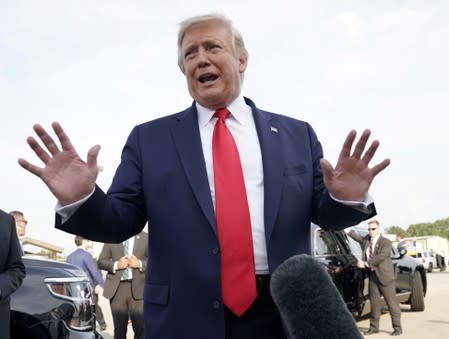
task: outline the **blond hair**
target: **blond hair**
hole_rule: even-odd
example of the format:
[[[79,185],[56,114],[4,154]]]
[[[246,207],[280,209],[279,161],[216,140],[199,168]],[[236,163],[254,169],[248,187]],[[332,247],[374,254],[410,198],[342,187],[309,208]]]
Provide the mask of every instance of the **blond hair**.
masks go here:
[[[179,25],[179,29],[177,42],[178,50],[178,65],[183,73],[185,71],[183,63],[182,47],[182,42],[187,31],[193,26],[197,24],[206,23],[210,22],[215,21],[219,24],[229,29],[232,35],[232,42],[234,50],[237,54],[239,58],[241,57],[248,58],[248,53],[245,46],[242,35],[233,24],[232,21],[223,15],[219,14],[205,14],[207,15],[202,15],[191,17],[183,21]]]

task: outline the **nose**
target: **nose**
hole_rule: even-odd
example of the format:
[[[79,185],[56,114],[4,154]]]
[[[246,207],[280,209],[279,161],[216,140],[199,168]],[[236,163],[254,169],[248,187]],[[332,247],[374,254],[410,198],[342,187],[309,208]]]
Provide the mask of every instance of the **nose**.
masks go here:
[[[198,68],[202,68],[206,67],[211,64],[210,63],[205,50],[201,48],[202,49],[199,49],[197,56],[197,66]]]

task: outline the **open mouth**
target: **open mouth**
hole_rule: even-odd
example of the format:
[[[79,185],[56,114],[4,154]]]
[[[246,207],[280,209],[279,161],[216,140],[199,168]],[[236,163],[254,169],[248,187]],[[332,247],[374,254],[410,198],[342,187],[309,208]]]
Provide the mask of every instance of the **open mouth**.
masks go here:
[[[208,82],[215,81],[217,78],[218,80],[218,75],[210,73],[205,73],[198,78],[199,82],[203,83],[203,84]]]

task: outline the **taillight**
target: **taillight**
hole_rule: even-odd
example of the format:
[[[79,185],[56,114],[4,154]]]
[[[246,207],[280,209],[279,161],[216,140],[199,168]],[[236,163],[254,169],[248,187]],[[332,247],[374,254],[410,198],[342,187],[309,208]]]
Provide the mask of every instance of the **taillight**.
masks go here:
[[[68,301],[57,308],[55,311],[66,323],[70,327],[77,330],[91,330],[95,324],[95,319],[92,304],[92,292],[89,281],[87,277],[66,277],[62,278],[48,278],[44,279],[45,283],[51,294],[58,298],[66,300]]]

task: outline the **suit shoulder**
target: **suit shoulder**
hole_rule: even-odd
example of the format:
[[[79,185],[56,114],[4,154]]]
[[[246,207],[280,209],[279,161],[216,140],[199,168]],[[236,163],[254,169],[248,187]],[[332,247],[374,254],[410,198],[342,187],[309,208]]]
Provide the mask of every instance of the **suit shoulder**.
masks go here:
[[[3,224],[4,223],[11,220],[12,217],[13,219],[13,216],[6,212],[0,209],[0,220]]]
[[[391,240],[383,236],[381,236],[381,240],[382,239],[384,243],[388,244],[392,244]]]
[[[138,129],[142,129],[147,130],[145,129],[160,128],[165,126],[169,126],[178,120],[190,110],[190,108],[185,109],[185,110],[175,113],[164,116],[139,124],[134,128]]]
[[[262,110],[258,109],[260,113],[274,123],[280,124],[283,128],[287,128],[289,130],[300,131],[306,133],[306,134],[315,136],[316,134],[312,126],[307,122],[303,120],[298,119],[291,116],[272,112]]]

